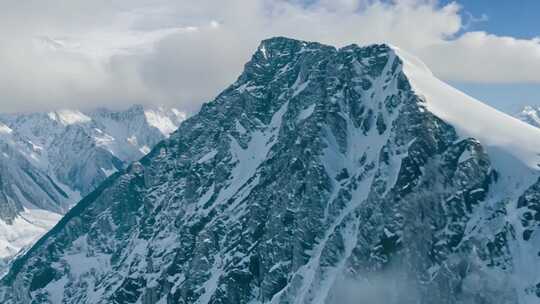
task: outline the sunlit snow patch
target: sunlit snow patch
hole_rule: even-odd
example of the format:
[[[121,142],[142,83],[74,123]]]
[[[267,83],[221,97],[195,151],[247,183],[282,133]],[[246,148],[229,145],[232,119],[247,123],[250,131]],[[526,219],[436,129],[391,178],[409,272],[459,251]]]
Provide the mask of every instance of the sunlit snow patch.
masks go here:
[[[150,125],[158,129],[163,135],[168,136],[177,129],[177,125],[172,121],[170,117],[165,114],[162,108],[157,108],[159,109],[153,110],[149,109],[144,111],[144,114],[149,125]],[[178,110],[174,109],[173,112],[176,117],[176,121],[181,121],[185,119],[186,115]]]
[[[0,133],[9,134],[10,134],[14,131],[12,129],[5,125],[1,123],[0,124]]]
[[[15,218],[11,224],[5,222],[0,219],[0,258],[6,258],[12,256],[24,247],[32,243],[56,224],[61,217],[61,215],[59,214],[39,209],[25,209],[20,215]]]
[[[64,109],[65,110],[60,110],[53,112],[48,113],[49,118],[58,122],[64,125],[69,125],[73,124],[90,122],[92,119],[81,112],[76,110],[72,110]]]

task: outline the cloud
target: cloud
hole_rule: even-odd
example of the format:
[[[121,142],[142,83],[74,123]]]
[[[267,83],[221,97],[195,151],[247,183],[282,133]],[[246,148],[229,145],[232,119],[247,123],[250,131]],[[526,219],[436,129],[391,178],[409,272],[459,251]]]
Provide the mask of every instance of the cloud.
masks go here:
[[[374,0],[231,0],[218,4],[211,0],[187,0],[183,1],[161,0],[70,1],[54,0],[49,1],[25,0],[16,2],[0,0],[0,107],[2,111],[30,111],[62,107],[93,107],[97,106],[124,107],[133,103],[148,103],[174,105],[188,111],[196,111],[201,103],[210,100],[236,78],[260,40],[277,35],[319,41],[339,46],[352,43],[365,44],[380,42],[392,43],[419,55],[437,75],[447,80],[481,82],[540,82],[540,43],[538,39],[522,40],[479,32],[466,32],[458,3],[442,5],[433,0],[404,0],[400,1]]]
[[[418,53],[437,75],[447,80],[466,82],[495,83],[540,83],[540,38],[528,40],[492,35],[482,32],[468,32],[453,40],[440,42],[418,50]]]

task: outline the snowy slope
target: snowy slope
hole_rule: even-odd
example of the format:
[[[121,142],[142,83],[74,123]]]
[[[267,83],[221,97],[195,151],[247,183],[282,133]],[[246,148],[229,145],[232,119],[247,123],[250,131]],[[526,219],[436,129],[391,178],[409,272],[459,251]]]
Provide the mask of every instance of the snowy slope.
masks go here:
[[[8,223],[0,219],[0,259],[1,261],[0,268],[4,268],[9,261],[9,258],[14,256],[20,252],[20,250],[35,242],[40,237],[56,224],[62,215],[59,213],[48,211],[44,209],[34,208],[30,209],[25,209],[19,213],[12,221]]]
[[[40,167],[40,157],[43,151],[31,143],[21,139],[15,131],[11,129],[0,136],[0,260],[4,263],[22,248],[35,240],[50,228],[60,218],[60,214],[68,210],[70,204],[74,204],[81,196],[59,182]]]
[[[103,109],[85,112],[64,109],[48,113],[10,114],[0,114],[0,213],[0,259],[5,261],[50,229],[64,213],[84,195],[88,193],[109,176],[131,162],[145,155],[154,144],[169,136],[172,129],[184,119],[186,115],[174,109],[156,108],[144,108],[139,105],[124,111],[114,111]],[[147,118],[147,113],[151,113],[152,120]]]
[[[393,48],[404,63],[404,71],[414,89],[425,101],[426,108],[437,116],[455,127],[462,137],[472,137],[477,139],[486,147],[502,151],[515,157],[517,161],[521,162],[532,169],[537,170],[540,163],[540,141],[530,140],[540,137],[540,130],[529,125],[507,114],[501,112],[461,92],[436,78],[426,66],[417,59],[398,48]]]
[[[95,139],[97,144],[103,147],[122,160],[134,161],[145,155],[159,141],[169,136],[186,117],[186,114],[175,109],[168,109],[161,107],[149,108],[145,108],[141,106],[134,106],[129,109],[121,112],[104,109],[99,109],[88,114],[95,123],[89,131]]]
[[[420,60],[396,47],[392,47],[403,63],[403,70],[414,90],[422,98],[426,109],[454,127],[461,138],[475,138],[485,147],[490,157],[492,166],[500,175],[499,187],[492,195],[505,195],[517,200],[519,196],[538,179],[540,166],[540,129],[527,122],[499,111],[461,92],[436,78],[426,66]],[[526,244],[516,244],[515,266],[516,284],[520,283],[527,276],[529,280],[540,281],[540,265],[537,252]],[[520,216],[515,206],[510,205],[506,208],[513,221],[518,221]],[[536,117],[531,108],[527,108],[521,113],[534,121]],[[516,222],[515,228],[517,232],[524,232]],[[525,296],[521,295],[525,304],[535,300],[524,300]],[[539,241],[533,248],[539,246]]]
[[[536,164],[539,134],[537,130],[487,107],[436,79],[422,63],[401,51],[384,45],[335,47],[280,37],[263,40],[238,79],[138,162],[114,175],[76,205],[56,226],[15,262],[0,283],[0,299],[5,303],[208,303],[241,304],[278,303],[301,304],[313,303],[462,304],[534,304],[540,299],[540,180]]]
[[[181,121],[186,118],[186,114],[174,109],[166,109],[161,107],[147,108],[137,105],[123,111],[113,111],[106,109],[99,109],[83,113],[77,110],[69,110],[65,109],[47,113],[13,114],[0,114],[0,121],[3,121],[28,141],[41,148],[46,153],[54,147],[69,148],[62,140],[66,137],[72,147],[76,141],[96,147],[92,149],[100,149],[124,162],[130,162],[138,159],[146,154],[151,147],[174,131]],[[44,156],[42,167],[47,167],[51,157],[55,159],[56,155]],[[102,170],[113,170],[116,168],[110,167]],[[85,193],[85,189],[80,189]]]

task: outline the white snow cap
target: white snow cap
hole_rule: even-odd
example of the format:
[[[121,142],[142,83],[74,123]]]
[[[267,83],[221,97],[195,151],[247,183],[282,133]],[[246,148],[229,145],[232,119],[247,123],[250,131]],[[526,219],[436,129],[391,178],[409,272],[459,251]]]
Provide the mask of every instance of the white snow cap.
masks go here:
[[[0,133],[9,134],[10,134],[14,131],[13,130],[4,124],[0,122]]]
[[[83,123],[90,122],[91,120],[92,119],[81,112],[77,110],[73,110],[63,109],[64,110],[60,110],[53,112],[48,113],[49,118],[58,122],[64,125],[69,125],[79,123]]]
[[[144,112],[148,124],[158,129],[164,136],[168,136],[177,129],[178,123],[186,119],[186,114],[174,108],[170,110],[176,117],[174,123],[171,119],[166,110],[160,107],[156,109],[146,109]]]
[[[403,70],[415,92],[424,99],[427,110],[454,127],[461,138],[471,137],[479,140],[481,144],[487,148],[488,152],[508,154],[534,170],[538,170],[540,162],[540,129],[531,126],[515,118],[501,112],[467,95],[452,87],[435,77],[422,61],[397,47],[391,47],[403,63]]]

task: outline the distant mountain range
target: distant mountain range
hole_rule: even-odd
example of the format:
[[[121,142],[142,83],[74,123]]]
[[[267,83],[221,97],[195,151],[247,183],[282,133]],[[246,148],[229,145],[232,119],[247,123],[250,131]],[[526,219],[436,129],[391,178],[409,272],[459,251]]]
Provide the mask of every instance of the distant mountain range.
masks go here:
[[[115,111],[104,109],[83,112],[76,110],[60,110],[48,113],[12,114],[0,114],[0,258],[6,260],[50,229],[71,206],[94,189],[110,175],[124,168],[131,162],[137,160],[149,152],[156,143],[170,135],[185,118],[185,114],[174,109],[157,108],[147,108],[140,106],[134,106],[124,111]]]

